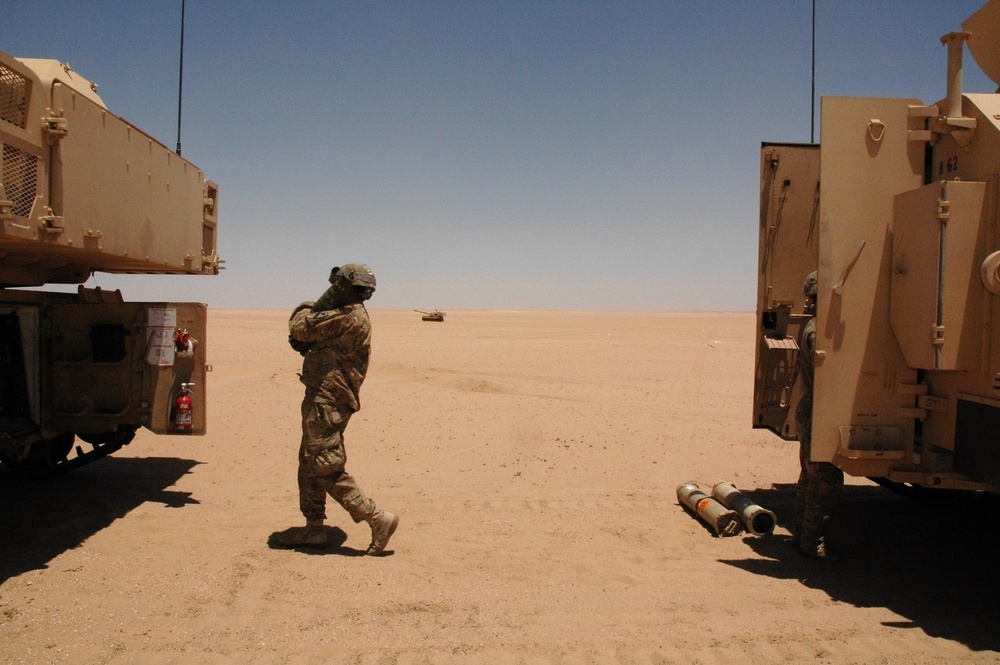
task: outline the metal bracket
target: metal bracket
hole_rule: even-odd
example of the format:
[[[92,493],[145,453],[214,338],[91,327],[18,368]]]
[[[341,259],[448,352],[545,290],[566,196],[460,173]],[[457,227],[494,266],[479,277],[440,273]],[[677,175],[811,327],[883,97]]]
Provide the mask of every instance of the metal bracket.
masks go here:
[[[898,418],[916,419],[914,420],[924,421],[927,416],[927,410],[919,407],[897,407],[896,413]]]
[[[940,112],[937,105],[932,105],[928,106],[909,106],[909,118],[912,120],[922,121],[925,126],[929,119],[939,116]],[[907,131],[907,137],[909,142],[935,142],[938,136],[927,128],[919,130],[911,129]]]
[[[12,221],[14,220],[13,207],[13,202],[8,200],[0,200],[0,222]]]
[[[41,119],[42,131],[45,136],[47,144],[51,146],[56,144],[60,140],[68,134],[68,124],[62,110],[56,113],[50,107],[46,111],[47,115]]]
[[[942,347],[945,343],[945,326],[931,326],[931,344],[935,347]]]
[[[884,137],[886,126],[880,119],[872,118],[867,125],[868,136],[876,143],[881,142]]]
[[[41,230],[48,234],[55,236],[61,235],[64,231],[63,220],[62,216],[53,215],[51,209],[48,209],[49,214],[39,218],[39,226]]]
[[[927,411],[931,411],[941,413],[947,412],[948,404],[948,400],[939,396],[933,395],[923,395],[917,397],[917,405],[918,407]]]
[[[977,122],[975,118],[953,117],[940,116],[934,120],[930,128],[931,132],[938,135],[951,135],[958,145],[966,149],[971,143],[977,127]]]

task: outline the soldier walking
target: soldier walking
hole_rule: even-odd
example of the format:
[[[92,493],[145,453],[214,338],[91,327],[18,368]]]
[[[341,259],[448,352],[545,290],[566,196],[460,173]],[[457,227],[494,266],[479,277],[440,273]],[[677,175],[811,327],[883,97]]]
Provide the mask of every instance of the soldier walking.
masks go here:
[[[797,433],[800,444],[799,456],[801,469],[795,501],[793,521],[793,539],[803,556],[823,561],[833,562],[837,558],[830,552],[826,539],[826,526],[839,498],[844,482],[843,472],[830,462],[811,462],[811,438],[816,338],[816,302],[818,287],[817,272],[813,271],[806,279],[803,287],[806,300],[805,314],[812,315],[799,334],[799,375],[804,382],[805,393],[799,403],[796,412]]]
[[[360,407],[359,392],[368,368],[371,342],[371,323],[364,303],[375,291],[376,279],[369,267],[362,264],[346,264],[331,271],[329,288],[317,302],[302,302],[293,312],[289,322],[289,343],[304,356],[301,378],[306,390],[302,404],[302,437],[299,451],[298,480],[300,507],[307,525],[277,534],[276,541],[285,546],[325,545],[328,537],[324,527],[326,498],[328,494],[358,523],[365,521],[371,526],[372,538],[365,554],[376,556],[383,552],[398,525],[399,516],[378,508],[373,500],[364,494],[353,477],[346,470],[347,457],[344,442],[344,432],[351,417]]]

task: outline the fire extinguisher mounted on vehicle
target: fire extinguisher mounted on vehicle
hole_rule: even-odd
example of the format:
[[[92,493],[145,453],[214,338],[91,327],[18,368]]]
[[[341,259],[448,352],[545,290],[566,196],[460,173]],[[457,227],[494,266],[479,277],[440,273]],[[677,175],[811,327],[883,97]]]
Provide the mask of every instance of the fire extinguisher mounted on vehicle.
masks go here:
[[[174,416],[173,421],[175,429],[179,431],[191,431],[193,427],[193,405],[191,396],[193,383],[186,382],[181,384],[180,392],[174,402]]]

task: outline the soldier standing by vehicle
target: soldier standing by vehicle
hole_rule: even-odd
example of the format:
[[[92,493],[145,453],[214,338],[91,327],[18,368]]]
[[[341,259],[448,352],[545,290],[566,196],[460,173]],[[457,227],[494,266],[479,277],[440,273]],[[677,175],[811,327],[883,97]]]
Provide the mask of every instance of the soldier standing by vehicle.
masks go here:
[[[801,468],[794,508],[793,539],[804,556],[818,560],[831,562],[837,559],[829,550],[826,540],[826,525],[839,497],[844,481],[843,471],[831,463],[811,461],[811,436],[816,339],[816,300],[818,288],[818,277],[815,271],[806,278],[803,288],[806,300],[805,313],[811,317],[803,326],[799,336],[799,360],[800,376],[804,383],[805,392],[798,405],[796,412],[796,422],[800,448],[799,455]]]
[[[348,264],[333,269],[330,276],[330,287],[317,302],[304,302],[295,309],[289,321],[289,343],[304,356],[301,380],[305,387],[302,409],[302,438],[299,453],[298,480],[300,508],[307,521],[306,527],[287,530],[276,537],[280,545],[326,545],[327,534],[324,528],[326,497],[327,493],[347,511],[356,523],[364,521],[371,525],[372,539],[365,553],[374,556],[382,553],[400,521],[397,515],[377,508],[374,501],[365,495],[345,468],[347,460],[343,434],[352,414],[360,408],[359,392],[366,375],[370,357],[371,327],[369,316],[363,304],[375,292],[376,280],[370,268],[362,264]]]

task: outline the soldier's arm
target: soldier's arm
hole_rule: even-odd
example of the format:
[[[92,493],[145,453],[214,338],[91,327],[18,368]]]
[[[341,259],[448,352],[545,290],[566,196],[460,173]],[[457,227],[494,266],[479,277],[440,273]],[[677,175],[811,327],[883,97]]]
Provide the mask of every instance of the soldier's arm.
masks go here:
[[[359,328],[359,320],[354,316],[352,308],[345,308],[315,312],[310,308],[303,308],[294,312],[288,328],[292,337],[302,342],[311,342],[326,338],[336,338],[355,331]]]
[[[300,304],[293,312],[289,320],[289,334],[294,339],[305,342],[312,341],[308,336],[308,327],[305,319],[308,315],[312,314],[315,303],[311,301],[307,301]]]

